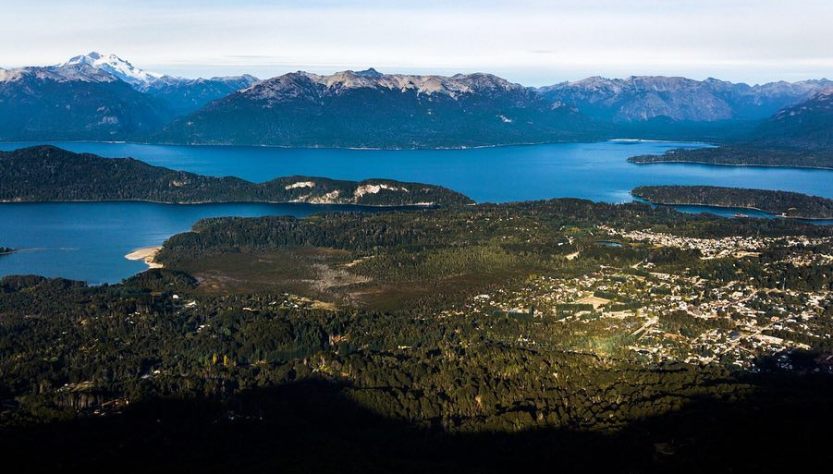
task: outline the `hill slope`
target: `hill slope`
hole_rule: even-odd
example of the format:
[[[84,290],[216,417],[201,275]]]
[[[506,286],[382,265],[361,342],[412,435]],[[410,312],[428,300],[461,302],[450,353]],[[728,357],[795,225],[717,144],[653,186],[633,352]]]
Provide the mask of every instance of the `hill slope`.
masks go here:
[[[833,148],[833,87],[817,94],[808,100],[797,105],[783,109],[766,121],[755,131],[754,138],[755,143],[778,146],[804,149],[828,149]]]

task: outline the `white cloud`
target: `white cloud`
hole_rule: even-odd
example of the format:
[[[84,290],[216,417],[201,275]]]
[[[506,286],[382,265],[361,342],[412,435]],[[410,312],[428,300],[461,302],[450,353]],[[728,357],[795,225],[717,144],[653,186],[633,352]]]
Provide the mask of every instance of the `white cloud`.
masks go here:
[[[387,71],[495,71],[521,82],[541,84],[591,75],[672,74],[699,77],[713,76],[753,82],[833,75],[833,51],[829,26],[833,20],[833,2],[814,0],[758,0],[688,0],[482,1],[444,2],[428,0],[416,7],[410,2],[352,1],[276,2],[254,1],[165,2],[85,1],[31,1],[23,5],[7,5],[1,0],[0,11],[13,17],[0,31],[0,56],[3,66],[56,63],[72,55],[94,49],[112,51],[146,68],[189,75],[250,72],[266,76],[300,68],[322,72],[373,65]]]

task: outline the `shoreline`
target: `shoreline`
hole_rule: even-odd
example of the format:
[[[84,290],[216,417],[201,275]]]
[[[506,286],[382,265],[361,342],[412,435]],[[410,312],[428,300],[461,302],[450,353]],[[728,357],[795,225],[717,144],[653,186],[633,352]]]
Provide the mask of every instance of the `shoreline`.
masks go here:
[[[0,140],[0,143],[14,144],[33,143],[65,143],[82,144],[86,143],[101,144],[112,144],[150,146],[192,147],[215,147],[220,148],[235,147],[287,149],[316,150],[378,151],[453,151],[536,146],[545,145],[584,143],[616,143],[620,144],[651,143],[693,143],[707,147],[716,147],[712,143],[698,140],[692,141],[683,140],[642,138],[605,138],[601,137],[589,138],[584,139],[554,140],[490,144],[439,146],[403,146],[381,147],[296,145],[251,144],[215,143],[148,142],[125,140],[72,140],[50,139],[32,141],[28,140]]]
[[[648,161],[636,161],[629,158],[626,161],[631,164],[638,165],[669,164],[688,164],[708,166],[733,167],[746,168],[769,168],[792,169],[801,169],[820,170],[833,171],[833,167],[802,165],[778,165],[756,164],[744,164],[722,163],[717,163],[698,161],[674,160]]]
[[[164,265],[154,260],[159,251],[161,250],[162,246],[152,246],[148,247],[137,248],[124,256],[127,260],[136,261],[143,261],[148,267],[148,269],[155,269],[164,268]]]
[[[138,199],[108,199],[86,200],[24,200],[20,199],[6,200],[0,199],[0,205],[7,204],[46,204],[50,203],[65,204],[123,203],[139,203],[163,205],[182,206],[220,205],[231,204],[254,204],[277,205],[296,205],[325,206],[351,208],[386,209],[396,208],[407,209],[432,209],[452,206],[429,203],[397,204],[381,204],[377,205],[367,204],[337,203],[293,201],[192,201],[175,202]],[[476,201],[462,205],[469,206],[478,204]]]

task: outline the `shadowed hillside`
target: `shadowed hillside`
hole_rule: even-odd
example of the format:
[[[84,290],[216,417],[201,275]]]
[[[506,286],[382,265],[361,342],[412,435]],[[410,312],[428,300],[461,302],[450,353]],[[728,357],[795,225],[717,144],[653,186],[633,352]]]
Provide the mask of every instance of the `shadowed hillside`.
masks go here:
[[[121,415],[0,431],[6,466],[30,470],[82,470],[130,472],[164,471],[197,472],[260,472],[267,470],[291,472],[501,472],[538,469],[595,472],[787,472],[833,461],[833,456],[826,447],[827,431],[833,419],[833,385],[829,378],[782,376],[774,374],[750,378],[757,390],[747,399],[735,401],[694,400],[676,413],[644,419],[614,433],[600,433],[545,429],[514,433],[446,434],[439,430],[421,429],[374,414],[347,399],[338,384],[311,381],[247,392],[226,403],[203,400],[158,400],[131,406]]]

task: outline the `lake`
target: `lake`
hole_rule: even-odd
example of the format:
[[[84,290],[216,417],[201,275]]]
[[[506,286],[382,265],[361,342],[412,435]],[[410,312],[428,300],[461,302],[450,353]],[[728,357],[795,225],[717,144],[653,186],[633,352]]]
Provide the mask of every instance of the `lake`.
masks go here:
[[[143,262],[127,260],[124,256],[137,248],[158,245],[172,235],[190,230],[192,224],[201,218],[233,215],[247,217],[274,215],[288,215],[303,217],[316,212],[342,210],[376,211],[372,209],[355,207],[319,206],[304,204],[235,204],[179,205],[126,202],[102,203],[24,203],[0,204],[0,239],[5,247],[20,249],[12,254],[0,256],[0,275],[19,274],[33,274],[82,280],[95,284],[118,282],[147,268]]]
[[[660,154],[671,148],[700,147],[704,144],[648,141],[613,141],[596,143],[573,143],[453,150],[401,150],[296,149],[265,147],[175,146],[112,143],[58,142],[51,143],[76,152],[88,152],[107,157],[133,157],[151,164],[213,176],[236,176],[260,183],[279,176],[304,175],[356,180],[375,177],[442,185],[464,193],[479,202],[502,202],[563,197],[575,197],[608,202],[632,201],[629,191],[636,186],[663,184],[695,184],[787,190],[833,198],[832,171],[801,169],[716,167],[680,164],[634,165],[626,162],[627,157],[642,154]],[[212,216],[308,215],[324,208],[315,206],[250,204],[196,205],[167,205],[140,203],[48,203],[40,204],[0,204],[0,245],[22,249],[17,253],[0,257],[0,274],[37,274],[85,280],[94,283],[113,283],[144,269],[144,264],[122,258],[134,248],[161,244],[168,236],[188,230],[197,219]],[[0,150],[9,150],[40,143],[0,143]]]

